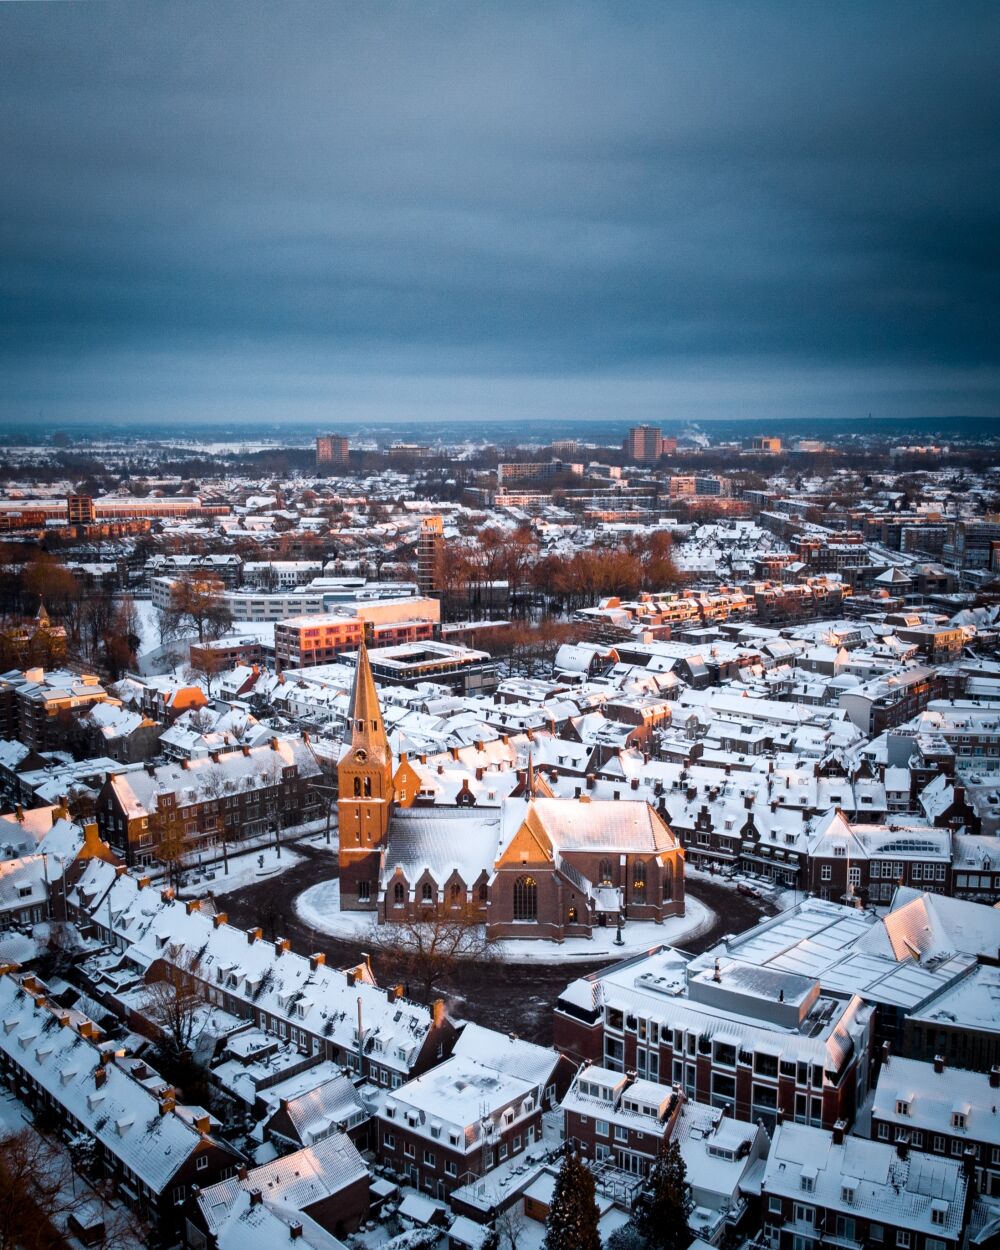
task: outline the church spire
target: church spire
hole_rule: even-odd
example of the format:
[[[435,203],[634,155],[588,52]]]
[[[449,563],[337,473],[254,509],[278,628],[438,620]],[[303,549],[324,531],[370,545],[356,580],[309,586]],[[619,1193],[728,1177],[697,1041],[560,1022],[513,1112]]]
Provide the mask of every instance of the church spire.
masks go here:
[[[370,757],[387,758],[388,745],[375,684],[365,643],[362,639],[358,652],[355,675],[348,710],[348,722],[344,739],[346,745],[353,749],[364,748]]]

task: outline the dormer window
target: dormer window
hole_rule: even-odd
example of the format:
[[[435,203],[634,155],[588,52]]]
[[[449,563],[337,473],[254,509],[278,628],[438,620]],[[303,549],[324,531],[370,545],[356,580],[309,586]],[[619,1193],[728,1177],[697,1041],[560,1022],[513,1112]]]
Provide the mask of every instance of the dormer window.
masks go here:
[[[802,1191],[810,1193],[814,1192],[815,1184],[815,1175],[811,1173],[804,1173],[801,1178],[801,1187]]]
[[[966,1126],[966,1116],[964,1112],[956,1111],[952,1113],[951,1120],[952,1127],[964,1129]]]
[[[910,1103],[906,1100],[896,1100],[896,1114],[902,1116],[909,1116],[910,1108]]]

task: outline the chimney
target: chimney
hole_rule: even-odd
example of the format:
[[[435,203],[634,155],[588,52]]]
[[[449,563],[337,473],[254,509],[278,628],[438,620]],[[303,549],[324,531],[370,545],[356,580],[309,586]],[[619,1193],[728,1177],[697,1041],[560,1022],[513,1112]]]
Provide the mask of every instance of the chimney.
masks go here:
[[[714,966],[713,977],[713,981],[720,984],[722,979],[721,974],[721,967],[719,959],[716,958]]]
[[[309,965],[310,971],[315,971],[326,963],[326,955],[322,952],[315,952],[309,956]]]
[[[842,1146],[844,1142],[847,1126],[846,1120],[839,1119],[833,1124],[832,1135],[832,1143],[836,1146]]]
[[[248,1168],[246,1164],[238,1166],[237,1179],[240,1181],[245,1181],[248,1176]]]
[[[174,897],[174,892],[172,888],[168,887],[161,891],[161,895],[160,895],[162,903],[168,903],[173,901]]]
[[[119,864],[115,866],[115,874],[116,878],[120,878],[126,874],[128,870],[126,865]]]
[[[201,903],[200,899],[190,899],[185,904],[186,915],[190,915],[195,912],[199,911]]]
[[[193,1122],[195,1128],[201,1135],[208,1135],[210,1132],[210,1116],[207,1114],[195,1116]]]
[[[945,1069],[945,1058],[941,1055],[935,1055],[933,1062],[934,1068],[934,1072],[937,1074],[942,1074]]]
[[[276,958],[280,958],[284,953],[290,952],[290,940],[286,938],[280,937],[275,940],[274,946]]]
[[[228,916],[226,912],[220,912],[212,916],[213,928],[218,929],[227,923],[228,919]]]
[[[257,927],[248,928],[246,931],[247,940],[249,945],[253,945],[258,940],[262,938],[263,932],[261,927],[257,926]]]
[[[270,740],[270,746],[271,750],[276,752],[280,750],[279,739],[276,737],[272,737]]]
[[[24,819],[24,813],[22,805],[18,804],[15,807],[15,815],[18,823],[23,823]]]
[[[296,1240],[301,1238],[303,1234],[303,1225],[298,1221],[293,1221],[289,1226],[290,1240]]]
[[[436,999],[433,1004],[432,1009],[432,1014],[433,1026],[436,1028],[441,1026],[445,1022],[446,1014],[444,999]]]
[[[241,749],[244,757],[250,757],[250,747],[246,744],[242,744]]]
[[[148,876],[144,876],[137,879],[137,889],[141,891],[147,888],[151,883],[151,878]]]
[[[639,787],[639,777],[633,777],[630,782],[631,789],[634,791],[638,791]]]
[[[249,1192],[250,1208],[261,1205],[262,1201],[261,1189],[254,1187]]]
[[[596,778],[594,774],[586,774],[586,786],[588,790],[594,790],[596,787]]]
[[[476,780],[481,782],[484,777],[484,770],[482,766],[477,766],[475,770],[475,776]]]
[[[347,969],[345,972],[346,982],[349,987],[353,987],[356,982],[356,972],[352,969]]]
[[[890,1050],[891,1050],[889,1041],[888,1040],[883,1043],[882,1050],[882,1061],[885,1066],[888,1066],[890,1061]]]
[[[168,1096],[163,1098],[159,1104],[159,1115],[165,1116],[175,1111],[176,1103],[173,1097]]]
[[[99,1088],[103,1087],[107,1079],[107,1070],[103,1063],[96,1068],[94,1074],[95,1088]]]
[[[991,1067],[989,1075],[989,1084],[992,1089],[1000,1088],[1000,1066],[996,1065]]]

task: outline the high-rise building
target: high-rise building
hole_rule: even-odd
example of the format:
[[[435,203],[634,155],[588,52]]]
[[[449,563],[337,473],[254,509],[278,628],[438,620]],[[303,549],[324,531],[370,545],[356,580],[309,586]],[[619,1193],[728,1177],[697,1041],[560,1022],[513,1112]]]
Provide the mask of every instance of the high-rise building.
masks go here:
[[[417,554],[417,575],[418,589],[422,595],[430,595],[439,592],[439,562],[444,549],[443,519],[440,515],[424,517],[421,522]]]
[[[647,425],[638,425],[630,428],[624,442],[624,450],[629,459],[638,463],[654,463],[659,459],[663,446],[662,432],[658,427]]]
[[[95,509],[93,497],[88,495],[72,494],[67,497],[67,512],[69,525],[83,525],[93,523],[95,516]]]
[[[316,442],[317,467],[342,466],[347,466],[349,462],[349,443],[346,437],[330,434],[317,437]]]

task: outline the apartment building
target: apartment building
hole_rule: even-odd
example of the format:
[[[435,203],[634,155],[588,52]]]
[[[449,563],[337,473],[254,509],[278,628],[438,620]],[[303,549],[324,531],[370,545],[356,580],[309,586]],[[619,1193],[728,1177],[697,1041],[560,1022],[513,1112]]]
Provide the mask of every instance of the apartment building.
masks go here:
[[[146,865],[154,861],[161,842],[181,835],[192,849],[236,840],[308,820],[321,810],[310,785],[320,777],[320,770],[306,740],[272,739],[269,745],[213,754],[208,757],[153,764],[108,776],[98,795],[96,816],[101,835],[127,864]]]
[[[845,1134],[842,1124],[831,1133],[805,1125],[784,1123],[776,1129],[764,1171],[762,1190],[765,1246],[772,1250],[806,1250],[825,1245],[860,1250],[955,1250],[962,1244],[971,1195],[961,1162],[933,1158]]]
[[[336,467],[346,467],[349,463],[349,440],[345,437],[332,434],[318,436],[316,440],[316,457],[317,467],[323,468]]]

